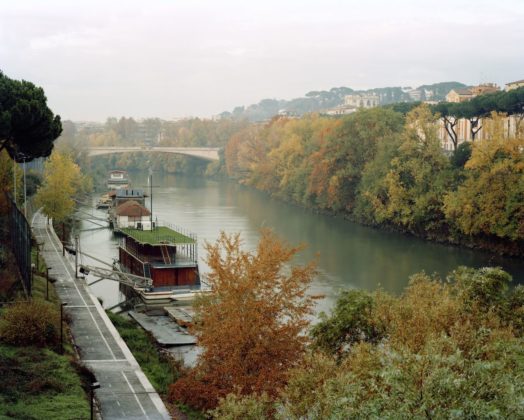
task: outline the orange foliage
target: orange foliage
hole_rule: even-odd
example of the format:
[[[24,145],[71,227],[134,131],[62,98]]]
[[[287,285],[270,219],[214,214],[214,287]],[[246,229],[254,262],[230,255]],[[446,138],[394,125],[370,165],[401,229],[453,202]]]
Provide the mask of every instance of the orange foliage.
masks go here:
[[[270,396],[276,396],[279,389],[285,385],[288,369],[296,365],[303,355],[307,339],[304,330],[308,325],[307,315],[311,313],[312,299],[304,294],[315,273],[315,263],[302,266],[288,267],[289,263],[300,248],[288,246],[279,241],[271,231],[264,229],[256,253],[241,250],[241,241],[239,235],[222,234],[215,244],[205,245],[208,252],[207,263],[212,269],[208,280],[214,293],[195,302],[196,320],[195,332],[203,349],[203,353],[196,368],[190,375],[171,386],[170,393],[171,398],[199,408],[208,408],[216,406],[218,399],[232,392],[243,395],[266,392]]]

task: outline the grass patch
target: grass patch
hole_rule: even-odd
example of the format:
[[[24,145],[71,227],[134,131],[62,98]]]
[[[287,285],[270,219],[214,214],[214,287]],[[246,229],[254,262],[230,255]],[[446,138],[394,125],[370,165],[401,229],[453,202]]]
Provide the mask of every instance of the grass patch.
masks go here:
[[[109,317],[118,331],[122,338],[126,343],[144,372],[157,392],[163,395],[167,394],[169,385],[175,381],[179,376],[177,364],[173,359],[169,359],[160,355],[155,344],[150,336],[135,322],[127,317],[109,312],[107,312]]]
[[[118,315],[108,311],[107,313],[112,322],[130,349],[137,361],[155,389],[163,398],[167,396],[169,385],[175,382],[180,376],[180,371],[178,363],[172,358],[164,357],[157,351],[157,347],[154,341],[147,332],[142,329],[135,321],[126,316]],[[187,406],[183,405],[179,405],[174,411],[182,412],[188,420],[202,420],[206,418],[202,413]],[[167,404],[173,411],[173,405],[167,402]]]
[[[159,226],[150,231],[131,228],[121,228],[120,230],[125,234],[131,237],[140,243],[151,244],[153,245],[163,243],[168,243],[172,245],[183,244],[194,244],[195,240],[183,234],[164,226]]]
[[[75,362],[74,351],[65,332],[65,355],[57,354],[48,347],[35,347],[33,340],[29,346],[14,346],[0,340],[0,418],[33,419],[88,419],[90,415],[90,406],[87,395],[87,384],[93,381],[91,371]],[[46,298],[46,276],[34,274],[32,286],[32,301],[37,305],[41,305]],[[27,297],[21,288],[16,268],[13,263],[0,275],[2,279],[6,273],[16,278],[19,287],[13,288],[5,300],[17,300],[25,301]],[[53,285],[49,283],[49,304],[58,311],[60,302]],[[41,255],[38,262],[38,272],[45,272],[46,266]],[[33,247],[32,260],[36,265],[36,251]],[[0,319],[9,307],[0,308]],[[66,325],[63,331],[67,331]]]
[[[47,349],[32,347],[15,347],[0,343],[0,418],[7,417],[29,419],[50,419],[54,418],[67,419],[89,419],[90,407],[80,379],[68,356],[59,355]]]

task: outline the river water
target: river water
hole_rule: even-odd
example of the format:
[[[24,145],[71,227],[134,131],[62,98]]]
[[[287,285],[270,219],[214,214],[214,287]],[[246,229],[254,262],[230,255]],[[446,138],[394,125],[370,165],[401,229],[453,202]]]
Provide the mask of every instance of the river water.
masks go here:
[[[270,227],[281,237],[292,244],[305,243],[309,246],[297,255],[295,263],[304,263],[318,256],[319,273],[312,284],[311,293],[325,295],[325,299],[319,302],[317,310],[327,310],[332,306],[339,290],[347,288],[358,288],[373,290],[379,287],[393,293],[400,293],[407,284],[410,275],[423,270],[427,273],[438,273],[443,276],[459,265],[478,267],[493,265],[501,266],[513,275],[515,282],[524,282],[524,261],[498,257],[487,253],[427,242],[410,236],[368,228],[342,219],[319,214],[273,199],[264,193],[227,181],[219,181],[190,176],[154,173],[153,214],[158,219],[187,229],[197,234],[199,242],[200,272],[204,273],[209,270],[203,260],[205,253],[203,247],[205,241],[215,242],[221,230],[231,233],[240,232],[246,249],[255,249],[261,227]],[[83,251],[110,263],[118,257],[117,242],[109,229],[101,229],[87,221],[83,221],[80,242]],[[106,309],[122,300],[116,283],[104,280],[90,287],[95,295],[101,299]],[[147,172],[130,173],[134,188],[147,187]],[[105,211],[84,207],[81,214],[85,217],[85,212],[104,218]],[[88,258],[84,257],[84,263],[93,264]],[[93,195],[93,205],[99,197]]]

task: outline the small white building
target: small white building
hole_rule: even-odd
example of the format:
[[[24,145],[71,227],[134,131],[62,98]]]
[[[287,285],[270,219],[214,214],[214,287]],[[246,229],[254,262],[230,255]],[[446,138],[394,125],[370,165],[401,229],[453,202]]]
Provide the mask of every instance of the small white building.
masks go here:
[[[130,200],[119,205],[115,210],[115,228],[133,228],[145,230],[151,230],[151,219],[150,221],[151,212],[136,201]]]

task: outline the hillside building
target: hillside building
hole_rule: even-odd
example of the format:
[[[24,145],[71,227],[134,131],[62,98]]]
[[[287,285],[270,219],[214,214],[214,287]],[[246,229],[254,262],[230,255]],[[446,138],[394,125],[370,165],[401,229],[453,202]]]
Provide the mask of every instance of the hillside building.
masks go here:
[[[446,96],[446,101],[448,102],[459,103],[468,101],[477,96],[485,94],[494,93],[500,91],[500,89],[495,83],[491,83],[478,84],[480,85],[468,88],[460,89],[452,89]]]
[[[352,94],[344,96],[344,105],[353,107],[358,108],[370,108],[379,106],[380,102],[380,97],[375,94]]]
[[[508,91],[520,88],[520,87],[524,87],[524,79],[516,81],[507,83],[506,86],[505,90]]]

